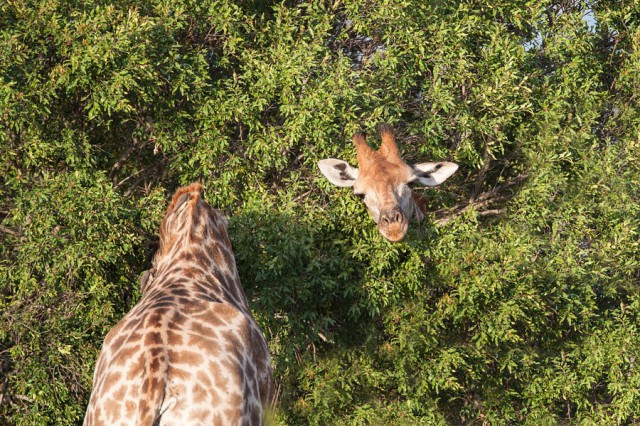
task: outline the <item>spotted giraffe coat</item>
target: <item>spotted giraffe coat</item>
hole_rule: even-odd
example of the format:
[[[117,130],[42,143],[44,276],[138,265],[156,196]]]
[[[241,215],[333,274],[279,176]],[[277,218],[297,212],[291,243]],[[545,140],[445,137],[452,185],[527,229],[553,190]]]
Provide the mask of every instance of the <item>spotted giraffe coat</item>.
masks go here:
[[[110,425],[262,425],[273,396],[273,381],[267,344],[251,313],[237,273],[232,247],[227,232],[227,219],[202,200],[202,188],[198,183],[178,190],[173,197],[161,226],[160,247],[155,259],[153,273],[143,276],[142,300],[106,335],[95,369],[92,393],[84,422],[85,426]]]

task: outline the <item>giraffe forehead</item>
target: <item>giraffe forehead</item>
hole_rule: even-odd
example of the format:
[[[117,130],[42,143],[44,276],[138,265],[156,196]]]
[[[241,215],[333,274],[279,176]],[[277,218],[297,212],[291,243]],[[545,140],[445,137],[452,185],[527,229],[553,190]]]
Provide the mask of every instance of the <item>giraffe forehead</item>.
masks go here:
[[[356,190],[364,192],[371,191],[382,192],[395,189],[400,185],[406,184],[411,176],[411,168],[403,163],[394,163],[386,161],[371,163],[367,167],[361,168],[359,177],[354,185]]]

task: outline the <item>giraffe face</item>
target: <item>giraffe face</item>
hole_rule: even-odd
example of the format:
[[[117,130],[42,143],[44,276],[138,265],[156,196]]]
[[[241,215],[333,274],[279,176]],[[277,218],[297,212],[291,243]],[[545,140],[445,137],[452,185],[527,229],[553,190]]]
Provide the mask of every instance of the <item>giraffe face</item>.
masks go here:
[[[344,161],[336,159],[321,160],[318,164],[321,171],[330,182],[341,187],[353,187],[354,193],[362,198],[371,216],[376,223],[379,231],[388,241],[401,241],[407,233],[410,218],[415,217],[419,222],[425,214],[416,201],[417,195],[413,194],[410,185],[417,184],[428,186],[437,186],[451,176],[459,167],[454,163],[446,162],[430,163],[419,163],[411,166],[402,161],[391,127],[384,125],[381,129],[382,144],[379,150],[375,151],[368,146],[363,134],[355,134],[353,138],[357,150],[358,168],[353,167]]]

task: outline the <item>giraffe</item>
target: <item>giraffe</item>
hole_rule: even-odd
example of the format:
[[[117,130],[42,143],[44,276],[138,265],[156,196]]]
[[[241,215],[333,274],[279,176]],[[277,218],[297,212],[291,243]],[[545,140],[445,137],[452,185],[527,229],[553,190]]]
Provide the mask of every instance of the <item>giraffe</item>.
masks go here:
[[[379,231],[386,239],[393,242],[402,240],[406,234],[409,220],[414,216],[418,222],[424,218],[424,206],[421,202],[419,195],[412,192],[409,184],[420,184],[428,186],[437,186],[451,176],[458,168],[457,164],[449,162],[426,162],[408,166],[402,159],[396,143],[392,127],[388,125],[381,125],[380,130],[382,142],[380,149],[376,151],[368,146],[363,133],[355,133],[353,139],[357,154],[358,168],[351,166],[345,161],[332,158],[318,161],[318,166],[325,177],[333,184],[340,187],[353,187],[354,193],[362,198],[370,214],[376,223]]]
[[[238,277],[232,246],[227,233],[227,218],[202,199],[202,186],[196,183],[179,189],[175,192],[160,227],[160,246],[153,261],[153,268],[142,276],[142,298],[106,336],[95,367],[92,392],[84,421],[85,426],[110,425],[263,425],[273,397],[274,386],[267,343],[250,312],[245,294]]]

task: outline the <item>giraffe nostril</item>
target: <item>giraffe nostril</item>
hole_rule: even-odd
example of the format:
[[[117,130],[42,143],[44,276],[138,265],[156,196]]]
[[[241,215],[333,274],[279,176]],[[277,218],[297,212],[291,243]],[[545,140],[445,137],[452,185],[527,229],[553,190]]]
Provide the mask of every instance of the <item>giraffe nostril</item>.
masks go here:
[[[389,212],[385,212],[385,213],[381,215],[381,217],[380,221],[382,225],[386,226],[390,225],[394,223],[402,223],[403,219],[403,214],[399,211],[393,211]]]

